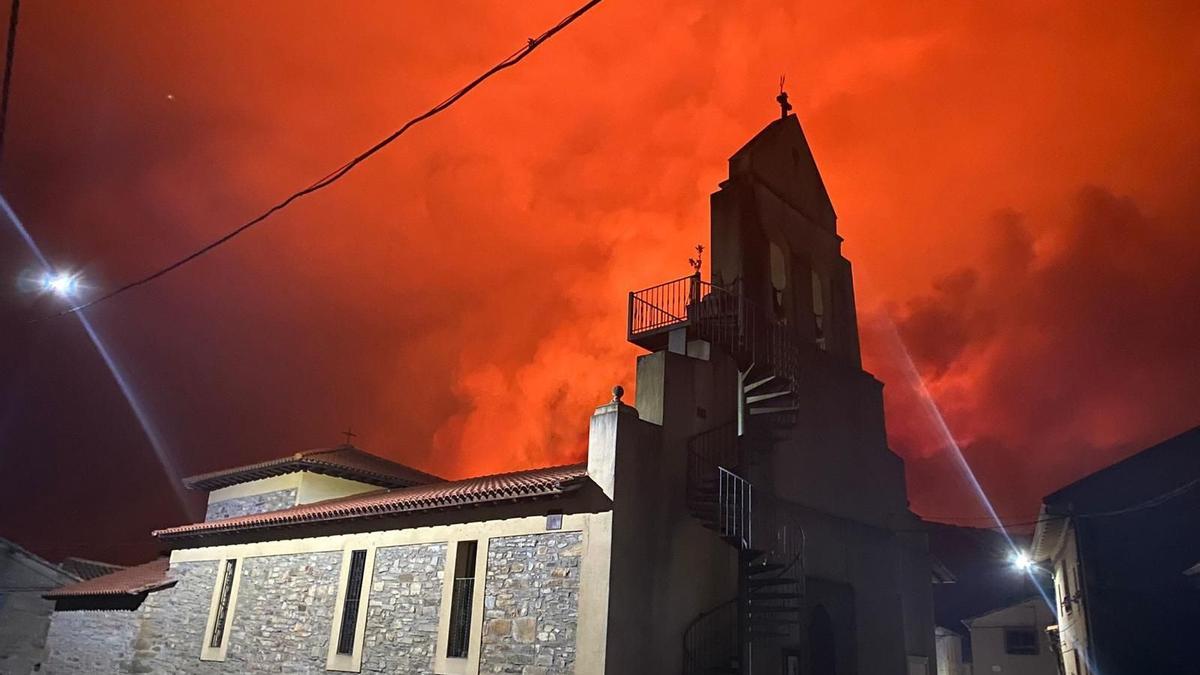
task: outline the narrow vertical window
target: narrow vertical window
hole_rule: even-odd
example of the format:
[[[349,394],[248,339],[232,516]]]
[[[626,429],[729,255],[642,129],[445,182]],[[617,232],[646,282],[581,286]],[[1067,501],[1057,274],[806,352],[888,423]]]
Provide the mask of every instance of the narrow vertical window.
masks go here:
[[[217,648],[221,646],[227,620],[228,611],[236,569],[237,560],[231,559],[226,561],[223,579],[210,641],[210,647]]]
[[[352,552],[340,628],[337,650],[338,654],[349,655],[353,652],[363,581],[367,550],[356,550]]]
[[[475,580],[477,541],[458,542],[452,593],[447,656],[453,658],[465,658],[468,654],[470,638],[471,619]]]

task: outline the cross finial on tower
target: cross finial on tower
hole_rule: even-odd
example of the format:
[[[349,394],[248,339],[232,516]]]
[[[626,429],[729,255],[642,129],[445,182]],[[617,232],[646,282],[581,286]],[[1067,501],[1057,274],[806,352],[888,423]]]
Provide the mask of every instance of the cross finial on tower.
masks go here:
[[[348,427],[346,431],[341,432],[346,438],[345,445],[352,445],[352,438],[359,436],[352,431],[352,427]]]
[[[776,99],[780,106],[781,110],[781,119],[786,118],[792,109],[792,106],[788,100],[788,96],[784,88],[785,80],[785,76],[781,75],[780,80],[780,92]]]

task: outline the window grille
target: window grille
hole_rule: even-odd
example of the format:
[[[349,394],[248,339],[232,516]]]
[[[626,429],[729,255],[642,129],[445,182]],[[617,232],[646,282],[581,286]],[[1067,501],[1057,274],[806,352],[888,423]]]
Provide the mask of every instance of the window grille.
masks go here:
[[[477,549],[476,541],[458,543],[452,593],[447,656],[453,658],[464,658],[468,656],[470,634]]]
[[[229,604],[231,597],[232,587],[235,576],[237,560],[231,559],[226,561],[225,568],[217,609],[210,640],[210,647],[217,648],[221,646],[227,620]]]
[[[1018,655],[1037,655],[1039,652],[1037,631],[1031,628],[1007,628],[1005,631],[1005,650],[1007,654]]]
[[[347,655],[352,654],[353,650],[362,589],[367,550],[357,550],[352,552],[343,609],[337,650],[338,654]]]

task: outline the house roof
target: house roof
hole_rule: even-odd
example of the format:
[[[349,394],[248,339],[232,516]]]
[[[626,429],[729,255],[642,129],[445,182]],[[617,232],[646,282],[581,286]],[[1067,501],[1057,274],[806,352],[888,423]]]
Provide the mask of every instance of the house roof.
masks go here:
[[[34,573],[47,579],[50,585],[55,585],[78,580],[78,576],[72,572],[48,561],[11,540],[0,537],[0,554],[8,554],[19,560],[23,560],[26,567]]]
[[[176,582],[168,576],[169,561],[165,557],[137,566],[120,569],[111,573],[60,587],[44,595],[48,599],[55,599],[106,596],[135,595],[171,586]]]
[[[426,484],[443,481],[438,477],[372,454],[351,445],[342,445],[333,448],[315,449],[268,461],[202,474],[183,479],[187,488],[209,491],[245,482],[301,471],[307,471],[359,481],[387,488]]]
[[[1052,508],[1070,502],[1084,492],[1103,482],[1110,484],[1126,484],[1144,479],[1147,474],[1165,476],[1175,483],[1178,479],[1195,478],[1199,466],[1197,448],[1200,444],[1200,425],[1189,430],[1167,439],[1087,475],[1045,496],[1042,503]],[[1188,475],[1181,475],[1185,470]]]
[[[153,531],[153,535],[161,539],[176,539],[250,530],[394,515],[440,509],[561,495],[577,489],[587,477],[586,464],[576,464],[479,477],[462,480],[390,489],[344,497],[274,511],[191,524]]]
[[[124,566],[76,557],[67,557],[58,566],[83,580],[99,577],[125,568]]]

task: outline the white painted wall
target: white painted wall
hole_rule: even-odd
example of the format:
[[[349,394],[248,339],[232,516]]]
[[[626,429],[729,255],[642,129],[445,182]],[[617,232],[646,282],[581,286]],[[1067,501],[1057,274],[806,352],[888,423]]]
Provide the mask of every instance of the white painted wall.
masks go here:
[[[1046,627],[1055,623],[1055,617],[1042,600],[1038,598],[1025,601],[969,621],[974,672],[979,675],[1058,675],[1057,658],[1046,634]],[[1037,637],[1038,651],[1032,655],[1006,653],[1006,633],[1007,629],[1032,629]]]

